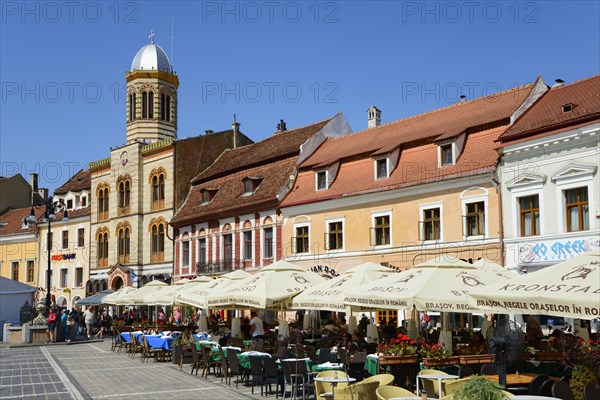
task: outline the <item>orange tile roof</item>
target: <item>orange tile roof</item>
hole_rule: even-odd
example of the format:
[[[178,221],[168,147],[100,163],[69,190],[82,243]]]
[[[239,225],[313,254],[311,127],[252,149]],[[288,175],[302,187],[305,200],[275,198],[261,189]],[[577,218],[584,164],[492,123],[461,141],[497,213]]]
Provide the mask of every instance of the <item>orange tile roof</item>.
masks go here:
[[[461,102],[425,113],[340,137],[328,139],[315,154],[302,163],[302,167],[317,167],[330,165],[344,158],[365,154],[375,155],[387,153],[400,146],[407,143],[424,140],[429,141],[449,139],[455,137],[469,129],[476,127],[489,127],[508,124],[510,116],[524,101],[529,95],[535,83],[531,83],[516,88],[468,101]]]
[[[334,117],[305,126],[275,134],[259,142],[249,145],[233,149],[226,150],[211,166],[202,172],[192,180],[192,184],[195,184],[240,170],[254,167],[275,159],[295,154],[297,154],[302,143],[325,127]]]
[[[65,194],[69,192],[78,192],[84,190],[91,190],[91,174],[89,170],[84,170],[80,170],[74,175],[64,184],[55,190],[53,194]]]
[[[404,148],[401,153],[398,164],[388,179],[374,180],[374,160],[368,156],[343,161],[335,180],[327,190],[315,191],[315,183],[314,170],[306,169],[299,173],[293,189],[281,203],[281,207],[285,207],[343,197],[367,193],[397,189],[427,183],[486,173],[494,170],[499,156],[493,146],[494,141],[504,132],[507,126],[503,126],[468,135],[461,155],[455,165],[439,168],[437,153],[438,149],[436,143],[430,143]]]
[[[5,212],[4,214],[0,215],[0,236],[7,235],[33,233],[37,229],[35,224],[28,224],[27,228],[23,229],[23,219],[30,217],[31,207],[25,207],[27,208],[12,209]],[[34,212],[38,220],[42,217],[45,211],[45,206],[34,206]]]
[[[585,79],[561,86],[551,88],[530,107],[499,139],[502,143],[563,128],[567,126],[577,125],[587,121],[599,120],[600,116],[600,74]],[[572,111],[563,112],[562,106],[571,103],[573,106]]]

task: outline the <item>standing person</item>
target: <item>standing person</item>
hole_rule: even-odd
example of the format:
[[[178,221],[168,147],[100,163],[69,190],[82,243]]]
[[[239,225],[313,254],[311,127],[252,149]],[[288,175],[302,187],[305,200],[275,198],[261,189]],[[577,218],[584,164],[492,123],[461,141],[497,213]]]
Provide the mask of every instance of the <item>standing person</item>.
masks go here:
[[[46,331],[48,339],[48,343],[56,341],[55,340],[55,331],[57,320],[57,316],[54,308],[50,308],[49,317],[48,315],[47,322],[47,331]]]
[[[71,341],[70,328],[69,330],[68,321],[69,317],[68,312],[66,308],[65,307],[62,311],[61,318],[61,329],[63,333],[65,341],[67,343]]]
[[[99,325],[100,329],[99,330],[95,336],[97,338],[103,339],[103,335],[105,330],[106,330],[107,320],[107,314],[106,310],[101,310],[100,316],[100,320]]]
[[[91,339],[93,326],[95,319],[94,311],[93,307],[89,307],[84,313],[84,320],[86,328],[87,338],[89,340]]]
[[[73,327],[73,331],[71,333],[72,339],[76,339],[76,338],[79,333],[79,315],[77,311],[76,312],[75,307],[73,307],[69,315],[69,318]]]
[[[264,332],[263,323],[261,319],[257,317],[257,315],[256,311],[252,311],[251,314],[252,318],[250,322],[250,326],[251,338],[254,341],[264,339]]]

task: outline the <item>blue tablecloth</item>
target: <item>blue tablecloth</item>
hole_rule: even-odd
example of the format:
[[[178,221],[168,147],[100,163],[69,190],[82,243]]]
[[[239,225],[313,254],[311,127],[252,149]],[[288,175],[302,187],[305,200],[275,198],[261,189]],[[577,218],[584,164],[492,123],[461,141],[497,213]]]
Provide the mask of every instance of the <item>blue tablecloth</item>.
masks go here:
[[[153,335],[145,335],[145,338],[149,346],[153,348],[158,349],[171,350],[171,345],[174,339],[173,337]]]
[[[131,342],[131,332],[124,332],[120,333],[120,339],[127,343]],[[144,333],[134,333],[134,337],[135,337],[138,343],[140,343],[140,336]]]

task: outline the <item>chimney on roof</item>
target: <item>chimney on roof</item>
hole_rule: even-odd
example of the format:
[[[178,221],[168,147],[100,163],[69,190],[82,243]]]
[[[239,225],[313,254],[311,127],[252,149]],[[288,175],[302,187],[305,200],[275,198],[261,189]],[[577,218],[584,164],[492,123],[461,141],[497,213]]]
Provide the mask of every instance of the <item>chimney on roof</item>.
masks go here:
[[[240,124],[236,122],[236,116],[234,113],[234,122],[232,123],[233,139],[233,149],[235,149],[237,148],[237,144],[239,129]]]
[[[554,88],[559,87],[564,85],[564,80],[563,80],[559,78],[554,81],[556,82],[552,87]]]
[[[32,189],[32,192],[37,192],[38,188],[38,174],[36,173],[31,173],[30,176],[30,182],[29,182]]]
[[[459,102],[463,102],[467,101],[466,99],[466,95],[461,95],[460,98]]]
[[[214,131],[209,129],[207,130],[205,130],[205,135],[209,135],[213,133],[214,133]]]
[[[276,133],[281,133],[287,131],[286,124],[284,120],[282,119],[280,119],[280,123],[277,124],[277,129]]]
[[[368,129],[379,126],[381,123],[381,111],[378,109],[373,105],[368,109]]]

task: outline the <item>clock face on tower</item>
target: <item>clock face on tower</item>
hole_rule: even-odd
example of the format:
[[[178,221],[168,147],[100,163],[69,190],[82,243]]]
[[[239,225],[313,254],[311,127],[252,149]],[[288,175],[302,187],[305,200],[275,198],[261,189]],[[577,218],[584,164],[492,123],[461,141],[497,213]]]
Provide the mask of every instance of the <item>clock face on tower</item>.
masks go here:
[[[128,163],[128,155],[127,151],[125,151],[121,154],[120,159],[121,165],[122,167],[126,167]]]

